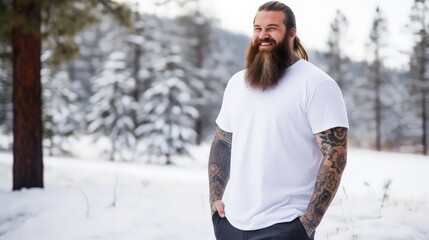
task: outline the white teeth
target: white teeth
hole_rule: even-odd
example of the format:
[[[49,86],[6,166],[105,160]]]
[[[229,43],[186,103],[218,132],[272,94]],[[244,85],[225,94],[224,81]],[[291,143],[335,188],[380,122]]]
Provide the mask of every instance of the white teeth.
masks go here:
[[[262,41],[261,46],[267,46],[272,45],[268,42],[263,42]]]

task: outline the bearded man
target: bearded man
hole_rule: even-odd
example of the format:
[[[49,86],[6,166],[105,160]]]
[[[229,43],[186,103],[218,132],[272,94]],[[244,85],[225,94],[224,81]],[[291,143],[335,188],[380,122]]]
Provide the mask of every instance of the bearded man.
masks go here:
[[[246,69],[237,73],[231,78],[226,87],[220,112],[216,120],[217,126],[210,153],[209,166],[210,203],[215,234],[218,240],[261,239],[278,239],[289,240],[314,239],[315,231],[332,200],[337,190],[346,164],[348,119],[342,94],[336,82],[325,73],[307,61],[308,57],[298,38],[294,13],[283,3],[272,1],[260,6],[254,19],[254,33],[246,57]]]

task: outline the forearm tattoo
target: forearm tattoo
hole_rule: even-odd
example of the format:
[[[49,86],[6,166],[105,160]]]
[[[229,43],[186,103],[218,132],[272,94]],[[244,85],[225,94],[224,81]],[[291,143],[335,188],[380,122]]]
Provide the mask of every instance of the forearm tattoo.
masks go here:
[[[232,138],[232,133],[226,132],[222,130],[218,127],[215,134],[211,147],[208,166],[209,179],[210,195],[210,204],[211,209],[214,201],[222,199],[227,183],[229,179],[230,169],[231,150]]]
[[[313,194],[308,207],[305,213],[301,218],[301,220],[309,236],[314,231],[319,224],[328,207],[333,199],[340,183],[341,177],[346,165],[347,153],[347,128],[338,127],[317,134],[315,135],[317,144],[318,144],[323,155],[323,159],[318,174]]]

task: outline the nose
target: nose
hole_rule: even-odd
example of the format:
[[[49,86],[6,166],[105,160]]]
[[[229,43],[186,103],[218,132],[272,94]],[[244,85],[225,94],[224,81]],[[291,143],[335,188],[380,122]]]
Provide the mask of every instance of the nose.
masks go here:
[[[268,31],[262,30],[261,31],[259,34],[259,39],[265,39],[269,38],[269,36],[267,32]]]

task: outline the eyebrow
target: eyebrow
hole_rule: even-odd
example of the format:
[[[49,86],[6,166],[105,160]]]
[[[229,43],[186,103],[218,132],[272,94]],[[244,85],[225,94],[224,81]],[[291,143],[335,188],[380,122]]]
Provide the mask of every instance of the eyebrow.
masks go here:
[[[279,27],[279,25],[277,24],[268,24],[267,27]],[[254,27],[260,27],[260,25],[256,24],[255,23]]]
[[[279,25],[277,24],[270,24],[266,27],[279,27]]]

